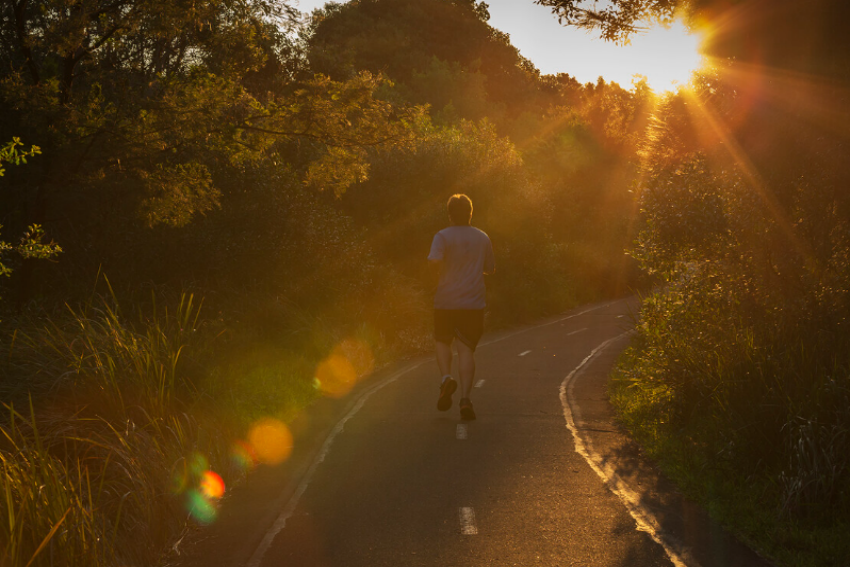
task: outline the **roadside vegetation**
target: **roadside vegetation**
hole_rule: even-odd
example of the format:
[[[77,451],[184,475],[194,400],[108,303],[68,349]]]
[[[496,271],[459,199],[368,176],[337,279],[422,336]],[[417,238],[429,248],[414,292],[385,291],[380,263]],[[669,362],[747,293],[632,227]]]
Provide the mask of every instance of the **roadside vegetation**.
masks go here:
[[[581,85],[568,76],[542,77],[488,22],[483,5],[460,1],[382,2],[397,31],[389,36],[366,4],[327,7],[302,27],[296,12],[281,3],[252,0],[236,3],[196,2],[163,12],[161,2],[95,2],[64,9],[50,2],[10,3],[0,9],[0,131],[2,168],[3,279],[0,283],[0,503],[0,566],[151,565],[174,560],[188,531],[215,521],[218,499],[256,465],[284,460],[293,442],[286,425],[319,396],[344,396],[363,375],[400,357],[422,352],[430,343],[431,285],[425,261],[433,234],[446,224],[445,201],[454,192],[468,193],[475,203],[474,223],[492,236],[500,272],[490,283],[489,329],[516,324],[584,302],[625,293],[638,279],[637,264],[622,253],[630,240],[628,179],[638,163],[626,148],[638,137],[648,92],[604,83]],[[419,33],[415,49],[392,46]]]
[[[671,473],[700,495],[711,492],[710,509],[761,549],[786,562],[791,549],[827,562],[847,548],[847,501],[848,467],[848,133],[827,129],[834,108],[847,108],[847,88],[830,89],[793,122],[782,104],[752,114],[730,77],[706,75],[697,94],[657,98],[641,80],[627,88],[601,80],[583,85],[568,75],[543,76],[488,22],[487,4],[466,0],[372,0],[328,5],[305,20],[288,4],[264,0],[163,2],[127,0],[64,4],[41,0],[0,6],[0,294],[0,566],[153,565],[175,558],[188,531],[215,521],[218,499],[255,466],[283,461],[293,442],[285,425],[320,396],[344,396],[366,373],[429,347],[431,279],[425,261],[433,234],[445,225],[445,202],[453,192],[467,193],[474,202],[474,224],[490,234],[498,263],[489,288],[488,328],[495,329],[662,282],[644,303],[638,340],[620,370],[616,397],[627,422],[663,462],[672,462]],[[724,508],[734,500],[712,482],[724,475],[762,488],[772,507]],[[735,162],[724,150],[732,140],[706,124],[734,123],[751,162]],[[693,119],[693,97],[720,119],[708,123]],[[781,525],[785,539],[766,534]]]
[[[638,235],[631,252],[645,271],[656,276],[658,287],[644,295],[634,342],[621,360],[612,380],[611,397],[624,423],[668,475],[736,535],[780,566],[837,566],[849,563],[849,221],[848,132],[825,127],[826,117],[848,102],[848,92],[833,82],[816,89],[806,84],[781,81],[782,95],[765,84],[738,91],[731,89],[735,63],[703,76],[700,85],[667,100],[645,140]],[[805,98],[808,110],[791,112]],[[743,116],[742,105],[753,104]]]

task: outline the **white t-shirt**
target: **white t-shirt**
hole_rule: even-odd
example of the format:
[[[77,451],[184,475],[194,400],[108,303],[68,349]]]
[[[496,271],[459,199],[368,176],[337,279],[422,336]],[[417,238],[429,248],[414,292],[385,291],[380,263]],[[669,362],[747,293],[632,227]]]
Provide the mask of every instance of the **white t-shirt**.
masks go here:
[[[434,236],[428,260],[443,260],[437,291],[434,298],[434,309],[484,309],[486,305],[485,292],[484,273],[493,273],[495,265],[491,241],[485,232],[471,226],[464,225],[447,227]]]

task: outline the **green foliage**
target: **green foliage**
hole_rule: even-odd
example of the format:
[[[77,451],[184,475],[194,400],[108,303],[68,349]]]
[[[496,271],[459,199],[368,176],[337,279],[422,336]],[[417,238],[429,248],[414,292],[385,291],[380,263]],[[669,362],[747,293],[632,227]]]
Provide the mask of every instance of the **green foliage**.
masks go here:
[[[340,80],[353,76],[362,70],[385,74],[396,84],[395,97],[418,104],[429,104],[436,113],[448,113],[448,105],[460,118],[478,120],[486,116],[500,126],[526,109],[536,105],[538,71],[509,43],[507,35],[487,25],[487,11],[484,5],[462,0],[372,0],[331,6],[315,12],[306,38],[308,58],[313,69]]]
[[[61,248],[53,242],[44,243],[45,234],[41,226],[34,224],[27,228],[19,243],[14,246],[0,239],[0,276],[9,276],[13,270],[3,261],[3,256],[11,251],[16,253],[21,259],[48,259],[62,252]],[[10,163],[16,165],[28,163],[26,157],[31,157],[41,153],[39,146],[33,146],[28,150],[20,151],[17,146],[24,146],[19,138],[14,138],[0,149],[0,176],[4,175],[5,170],[3,163]]]
[[[704,442],[716,425],[696,419],[689,425],[678,425],[670,420],[670,389],[660,380],[652,379],[660,374],[660,363],[664,365],[656,339],[644,340],[650,332],[645,328],[634,345],[621,358],[610,385],[609,396],[620,417],[648,454],[688,497],[698,502],[740,539],[778,565],[809,567],[843,564],[848,554],[847,517],[823,522],[802,522],[796,516],[779,513],[788,492],[783,477],[772,476],[762,471],[746,473],[727,451],[716,452]],[[844,459],[829,452],[842,446],[830,443],[813,452],[828,467],[806,467],[818,476],[821,483],[837,474],[830,470]],[[835,494],[831,506],[844,496]],[[756,408],[766,405],[766,401],[758,400]],[[656,303],[659,298],[647,297],[646,301]],[[803,443],[809,444],[815,440],[811,437]],[[829,475],[819,475],[819,469]],[[833,487],[844,485],[841,481]]]
[[[586,0],[535,0],[537,4],[551,8],[559,23],[589,29],[599,29],[604,39],[624,43],[628,42],[629,36],[641,30],[641,24],[651,21],[671,22],[676,9],[683,6],[683,3],[676,0],[616,0],[608,3],[600,10],[596,3],[589,4]]]
[[[849,546],[835,535],[847,529],[849,457],[848,210],[847,133],[826,128],[820,113],[841,112],[848,94],[796,90],[798,96],[811,98],[808,111],[798,114],[773,86],[757,93],[723,67],[704,76],[692,92],[670,96],[660,106],[642,150],[639,233],[632,254],[664,285],[643,304],[636,346],[619,372],[618,402],[629,425],[640,434],[666,466],[727,524],[767,554],[789,564],[841,564]],[[764,491],[759,510],[740,510],[742,495],[724,477],[757,483]]]
[[[3,504],[15,512],[14,523],[0,524],[0,548],[36,566],[63,548],[62,564],[152,564],[186,526],[185,494],[172,495],[174,475],[204,465],[233,481],[241,477],[228,458],[228,447],[257,418],[291,419],[320,394],[313,379],[319,363],[355,343],[378,364],[430,348],[431,285],[425,263],[432,235],[446,225],[445,201],[455,191],[473,196],[475,224],[491,234],[499,270],[489,283],[489,328],[512,324],[623,290],[634,280],[622,270],[632,199],[627,187],[647,100],[611,84],[581,85],[567,76],[542,79],[501,33],[487,25],[487,5],[466,0],[377,1],[331,6],[315,15],[310,32],[294,41],[292,8],[265,0],[180,2],[95,2],[69,7],[47,0],[0,6],[0,136],[39,140],[42,154],[7,145],[4,155],[28,159],[27,168],[8,168],[0,198],[3,223],[17,234],[29,232],[19,252],[33,259],[60,250],[43,238],[42,225],[64,246],[58,263],[23,261],[3,283],[14,291],[15,304],[0,303],[6,321],[0,329],[0,392],[10,404],[0,451],[8,472]],[[109,290],[102,289],[101,272],[112,275]],[[204,295],[206,319],[193,298]],[[32,397],[31,412],[19,410]]]
[[[5,172],[4,163],[12,163],[15,165],[28,162],[25,158],[40,154],[42,150],[37,146],[33,146],[28,150],[20,151],[17,146],[24,146],[19,138],[15,137],[0,148],[0,176],[3,176]]]

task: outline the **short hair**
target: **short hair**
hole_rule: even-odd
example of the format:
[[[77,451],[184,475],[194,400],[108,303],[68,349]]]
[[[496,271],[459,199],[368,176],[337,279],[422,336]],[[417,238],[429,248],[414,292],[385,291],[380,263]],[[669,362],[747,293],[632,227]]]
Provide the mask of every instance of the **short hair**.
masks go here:
[[[466,224],[470,222],[472,216],[473,208],[471,199],[466,194],[454,194],[449,199],[447,203],[447,209],[451,222],[455,224]]]

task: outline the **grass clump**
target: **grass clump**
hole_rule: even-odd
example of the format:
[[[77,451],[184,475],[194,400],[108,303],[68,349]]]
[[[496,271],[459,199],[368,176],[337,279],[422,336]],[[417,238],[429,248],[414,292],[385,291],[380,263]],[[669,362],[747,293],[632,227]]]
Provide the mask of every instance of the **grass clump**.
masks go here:
[[[193,356],[198,356],[196,333],[200,310],[191,296],[182,296],[174,310],[152,311],[147,318],[126,318],[112,299],[69,312],[65,317],[30,323],[25,332],[15,332],[15,341],[2,341],[4,399],[9,400],[0,419],[0,459],[4,471],[0,483],[0,565],[78,565],[155,564],[164,548],[182,530],[191,511],[186,505],[187,487],[209,470],[229,480],[239,474],[220,438],[231,436],[213,414],[192,412],[192,405],[203,396],[192,375]],[[21,386],[20,377],[27,377],[28,396]],[[200,463],[200,470],[191,471],[188,462]]]
[[[52,566],[153,565],[163,562],[190,529],[214,522],[220,490],[242,480],[249,469],[269,455],[288,453],[265,447],[265,454],[251,444],[253,426],[261,423],[278,433],[320,395],[344,396],[361,376],[423,342],[425,312],[403,287],[396,286],[401,299],[384,295],[370,322],[363,315],[368,303],[318,314],[258,296],[230,309],[227,317],[205,318],[193,295],[184,294],[162,303],[154,294],[149,301],[134,301],[136,312],[126,313],[112,292],[59,314],[40,314],[6,320],[0,345],[0,395],[8,402],[0,413],[0,510],[0,565]],[[395,320],[399,312],[408,316],[405,326]],[[402,327],[407,331],[395,337],[392,329]]]

